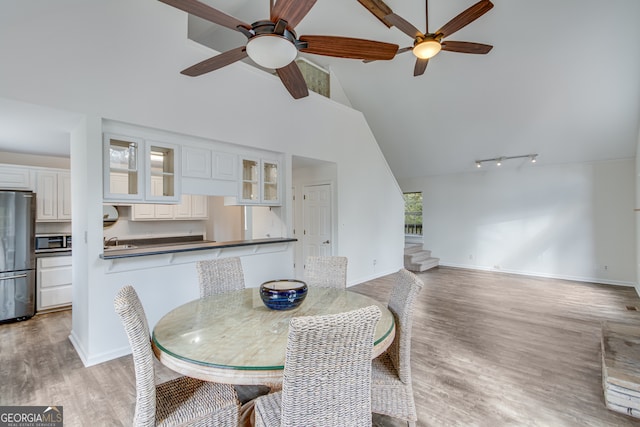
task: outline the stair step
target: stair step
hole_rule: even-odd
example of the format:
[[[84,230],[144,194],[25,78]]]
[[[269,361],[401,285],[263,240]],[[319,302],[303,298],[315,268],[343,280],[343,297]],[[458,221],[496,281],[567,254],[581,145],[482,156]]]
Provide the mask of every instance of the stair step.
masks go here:
[[[409,254],[419,252],[423,250],[422,247],[422,245],[412,245],[410,246],[405,246],[404,251],[405,254]]]
[[[416,263],[422,261],[426,259],[431,258],[431,251],[429,250],[421,250],[421,251],[413,253],[407,254],[405,252],[404,259],[405,263]]]
[[[430,257],[420,262],[414,263],[405,264],[405,269],[416,272],[422,272],[438,266],[439,264],[439,258]]]

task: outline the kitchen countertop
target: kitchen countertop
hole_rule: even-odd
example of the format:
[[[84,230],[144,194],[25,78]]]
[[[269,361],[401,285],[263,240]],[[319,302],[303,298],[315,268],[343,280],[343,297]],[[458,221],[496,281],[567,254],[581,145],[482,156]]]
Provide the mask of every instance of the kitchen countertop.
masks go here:
[[[104,251],[100,258],[107,260],[145,256],[163,254],[185,252],[207,250],[256,245],[263,245],[293,242],[298,240],[294,238],[266,238],[262,239],[242,240],[235,241],[219,242],[202,240],[193,242],[187,242],[151,244],[146,245],[142,244],[136,244],[134,248],[114,249],[116,246]]]

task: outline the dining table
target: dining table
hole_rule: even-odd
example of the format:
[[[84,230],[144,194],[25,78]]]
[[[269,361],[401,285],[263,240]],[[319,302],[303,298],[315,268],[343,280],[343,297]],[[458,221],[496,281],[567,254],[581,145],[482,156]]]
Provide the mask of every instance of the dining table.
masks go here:
[[[290,319],[297,316],[310,316],[336,314],[374,305],[379,307],[382,314],[375,330],[372,357],[377,357],[389,347],[395,336],[395,321],[386,304],[364,295],[344,289],[310,287],[306,297],[298,307],[290,310],[274,310],[266,307],[262,302],[258,288],[250,288],[204,297],[179,306],[164,315],[154,327],[152,335],[152,348],[158,360],[167,367],[181,374],[202,380],[237,385],[265,385],[276,388],[282,384]]]

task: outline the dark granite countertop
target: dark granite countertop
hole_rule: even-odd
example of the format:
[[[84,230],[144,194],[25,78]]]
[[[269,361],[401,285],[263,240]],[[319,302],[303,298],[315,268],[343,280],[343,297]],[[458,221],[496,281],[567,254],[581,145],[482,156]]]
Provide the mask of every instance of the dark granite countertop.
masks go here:
[[[217,249],[246,246],[294,242],[298,240],[294,238],[266,238],[262,239],[244,240],[221,242],[209,241],[205,240],[163,243],[144,243],[122,240],[120,245],[126,248],[120,249],[115,246],[106,249],[100,258],[107,260],[125,258],[174,253]],[[125,247],[129,245],[134,245],[134,247]]]

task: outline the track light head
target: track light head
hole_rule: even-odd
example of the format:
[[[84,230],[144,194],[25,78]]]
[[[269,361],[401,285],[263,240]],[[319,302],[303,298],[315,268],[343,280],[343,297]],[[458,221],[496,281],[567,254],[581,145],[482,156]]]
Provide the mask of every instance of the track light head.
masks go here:
[[[536,163],[538,154],[526,154],[528,155],[508,156],[503,156],[487,159],[480,160],[476,160],[475,163],[477,168],[481,168],[483,163],[488,162],[495,162],[496,166],[500,166],[505,162],[503,161],[508,160],[522,158],[528,158],[531,163]]]

